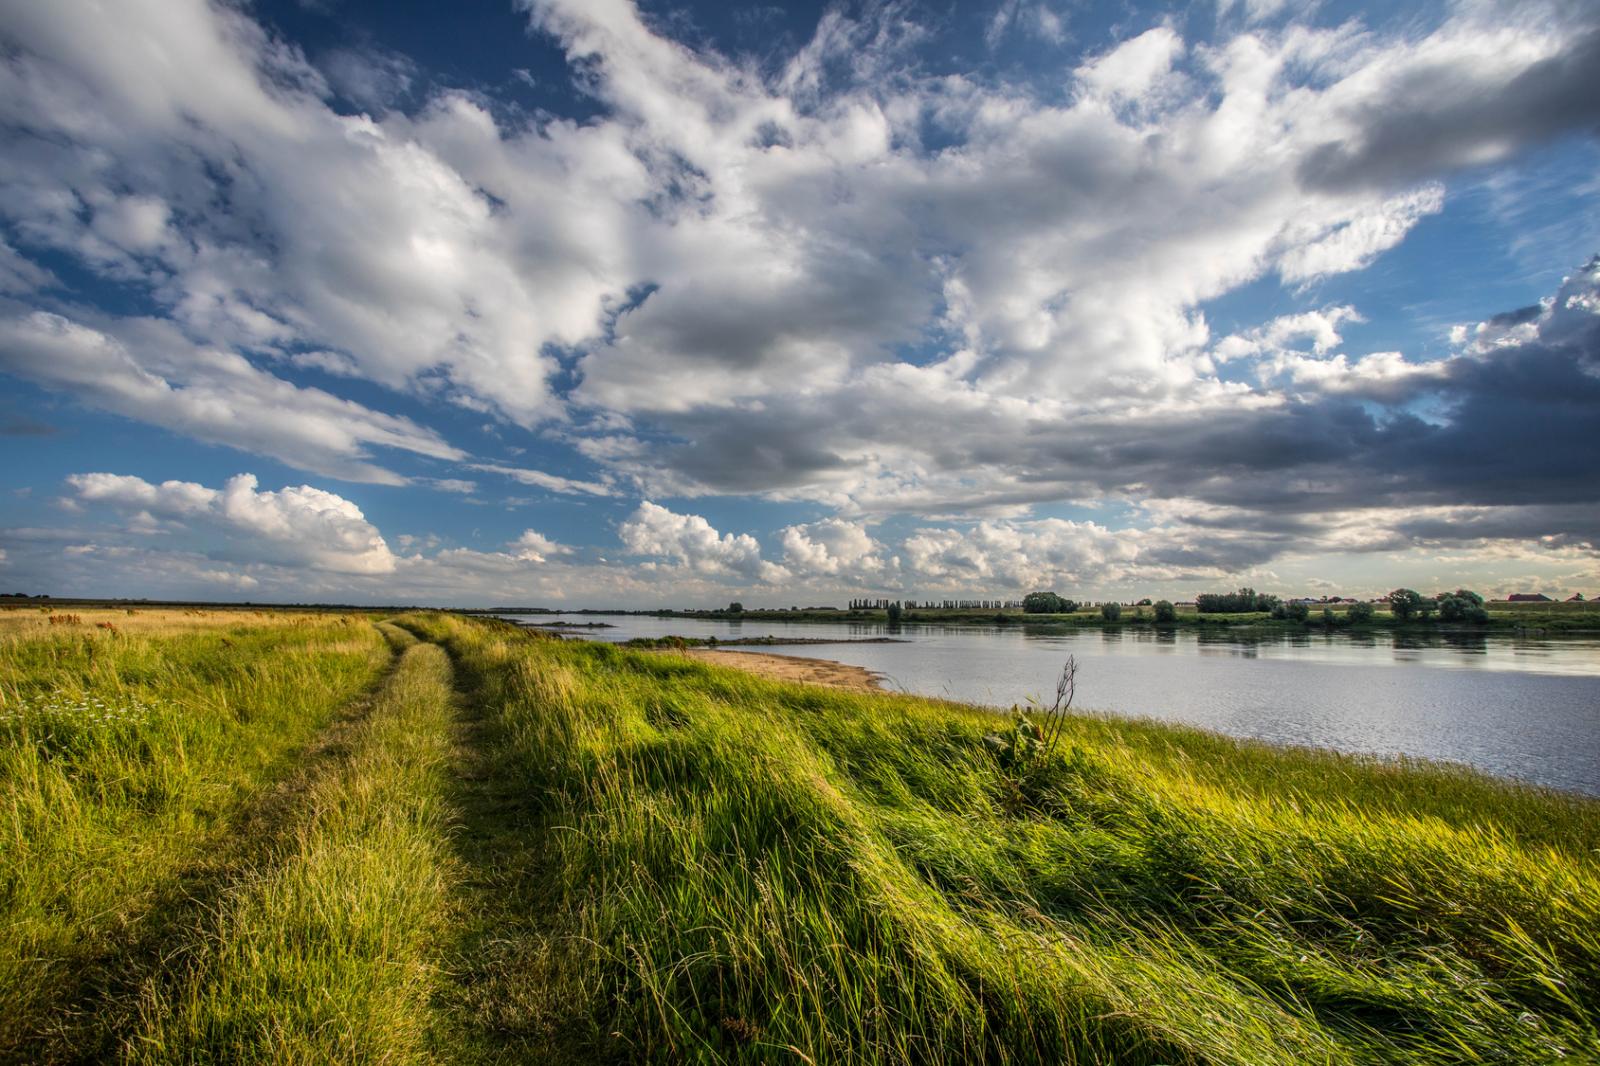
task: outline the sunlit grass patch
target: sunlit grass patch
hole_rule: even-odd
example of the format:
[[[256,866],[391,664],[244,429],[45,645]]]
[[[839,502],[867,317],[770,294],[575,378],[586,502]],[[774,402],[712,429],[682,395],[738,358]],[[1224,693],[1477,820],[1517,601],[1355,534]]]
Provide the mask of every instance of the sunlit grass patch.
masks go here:
[[[67,1021],[61,1010],[70,1001],[104,994],[129,976],[100,960],[129,950],[160,951],[144,942],[160,925],[162,900],[179,891],[185,872],[216,854],[206,848],[253,791],[287,768],[287,760],[344,705],[373,683],[389,658],[386,643],[366,619],[261,616],[215,619],[162,612],[117,617],[128,624],[116,633],[85,626],[53,626],[24,612],[9,612],[0,619],[0,913],[0,1058],[29,1046],[31,1057],[101,1023],[91,1007]]]
[[[300,799],[306,820],[228,892],[192,958],[148,986],[138,1031],[127,1046],[132,1061],[412,1061],[422,1057],[429,1031],[428,1000],[434,976],[434,957],[451,877],[447,838],[452,816],[444,795],[452,712],[449,664],[440,648],[412,646],[351,738],[349,759],[313,783]]]

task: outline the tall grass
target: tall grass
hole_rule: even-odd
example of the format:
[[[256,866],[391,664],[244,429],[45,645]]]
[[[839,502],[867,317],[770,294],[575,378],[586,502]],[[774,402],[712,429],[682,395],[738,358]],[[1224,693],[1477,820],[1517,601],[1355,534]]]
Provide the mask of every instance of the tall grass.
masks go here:
[[[146,1063],[370,1061],[1235,1064],[1600,1062],[1600,805],[1437,766],[1389,763],[1233,741],[1201,731],[1087,715],[1060,718],[1040,746],[1009,735],[1021,722],[958,704],[773,682],[684,658],[535,636],[508,626],[435,614],[406,615],[396,627],[333,617],[90,617],[73,622],[0,618],[0,1060],[123,1059]],[[390,680],[363,701],[391,654],[402,652]]]
[[[753,1061],[1214,1063],[1572,1061],[1600,1051],[1600,835],[1595,805],[1502,785],[1469,773],[1267,748],[1159,725],[1072,717],[1056,756],[1021,770],[1002,767],[982,737],[997,727],[992,713],[907,697],[863,696],[770,682],[687,660],[500,634],[455,619],[415,623],[450,648],[494,718],[500,772],[520,778],[541,810],[545,847],[523,876],[537,880],[541,913],[520,974],[498,974],[503,996],[525,1012],[517,1027],[546,1058]]]
[[[209,855],[246,799],[287,768],[292,757],[345,704],[372,684],[389,658],[384,639],[363,619],[340,616],[227,618],[198,614],[85,612],[82,624],[49,625],[43,615],[10,611],[0,618],[0,1058],[42,1054],[54,1031],[70,1043],[71,1030],[97,1024],[95,998],[126,978],[126,956],[158,933],[162,910],[184,894],[184,878]],[[96,628],[96,621],[112,621],[116,630]]]
[[[227,893],[196,956],[150,987],[128,1059],[143,1063],[420,1061],[426,1054],[435,962],[433,946],[441,932],[452,882],[447,834],[453,818],[445,794],[451,749],[452,695],[450,664],[438,646],[412,645],[349,740],[350,754],[337,770],[312,783],[301,798],[306,817],[289,838]]]

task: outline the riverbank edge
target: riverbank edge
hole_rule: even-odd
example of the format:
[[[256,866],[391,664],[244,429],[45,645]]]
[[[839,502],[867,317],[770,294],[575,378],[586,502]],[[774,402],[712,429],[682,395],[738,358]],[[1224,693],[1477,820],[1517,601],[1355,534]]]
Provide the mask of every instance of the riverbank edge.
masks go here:
[[[695,647],[682,649],[650,649],[660,654],[672,654],[720,666],[727,666],[768,679],[813,684],[854,692],[883,693],[893,691],[883,686],[884,675],[858,666],[827,659],[731,649]]]

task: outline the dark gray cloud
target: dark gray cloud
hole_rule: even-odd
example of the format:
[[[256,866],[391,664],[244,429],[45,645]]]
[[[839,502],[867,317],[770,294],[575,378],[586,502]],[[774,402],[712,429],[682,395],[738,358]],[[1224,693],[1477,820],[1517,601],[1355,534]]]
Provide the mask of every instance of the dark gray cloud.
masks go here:
[[[1346,394],[1338,377],[1284,396],[1276,405],[1197,404],[1156,417],[1013,417],[999,405],[973,402],[971,393],[917,387],[900,374],[868,375],[850,388],[763,407],[664,420],[681,442],[656,445],[635,471],[648,479],[653,468],[715,493],[775,492],[824,497],[835,491],[868,512],[990,509],[1075,498],[1197,501],[1217,510],[1184,515],[1196,527],[1239,528],[1242,521],[1262,537],[1262,552],[1284,539],[1316,533],[1318,513],[1387,508],[1398,518],[1417,508],[1519,508],[1512,526],[1526,534],[1593,537],[1584,508],[1600,505],[1600,271],[1599,258],[1571,277],[1546,305],[1492,317],[1484,324],[1495,343],[1462,351],[1387,393],[1387,403]],[[1346,377],[1361,377],[1363,364],[1346,367]],[[895,475],[918,469],[916,484]]]
[[[1566,505],[1536,505],[1482,509],[1464,508],[1427,516],[1401,519],[1394,527],[1406,539],[1444,544],[1502,540],[1536,542],[1548,548],[1583,547],[1590,551],[1600,551],[1600,508],[1586,502]]]
[[[1592,135],[1600,130],[1600,29],[1589,11],[1589,28],[1577,31],[1559,54],[1540,60],[1502,80],[1456,58],[1419,67],[1400,77],[1382,98],[1364,101],[1352,117],[1361,132],[1351,141],[1325,143],[1310,153],[1299,167],[1299,177],[1307,188],[1328,192],[1362,188],[1382,189],[1430,178],[1459,167],[1503,159],[1519,149],[1577,131]]]
[[[37,437],[53,436],[60,431],[55,426],[24,416],[8,416],[0,415],[0,436]]]

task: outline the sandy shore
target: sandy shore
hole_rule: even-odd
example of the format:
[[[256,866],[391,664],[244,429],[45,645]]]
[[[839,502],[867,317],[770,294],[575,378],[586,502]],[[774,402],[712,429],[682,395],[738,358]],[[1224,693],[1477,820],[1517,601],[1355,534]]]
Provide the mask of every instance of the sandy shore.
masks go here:
[[[860,692],[884,692],[878,675],[864,668],[827,660],[756,652],[691,648],[675,653],[724,666],[734,667],[771,678],[819,684]]]

